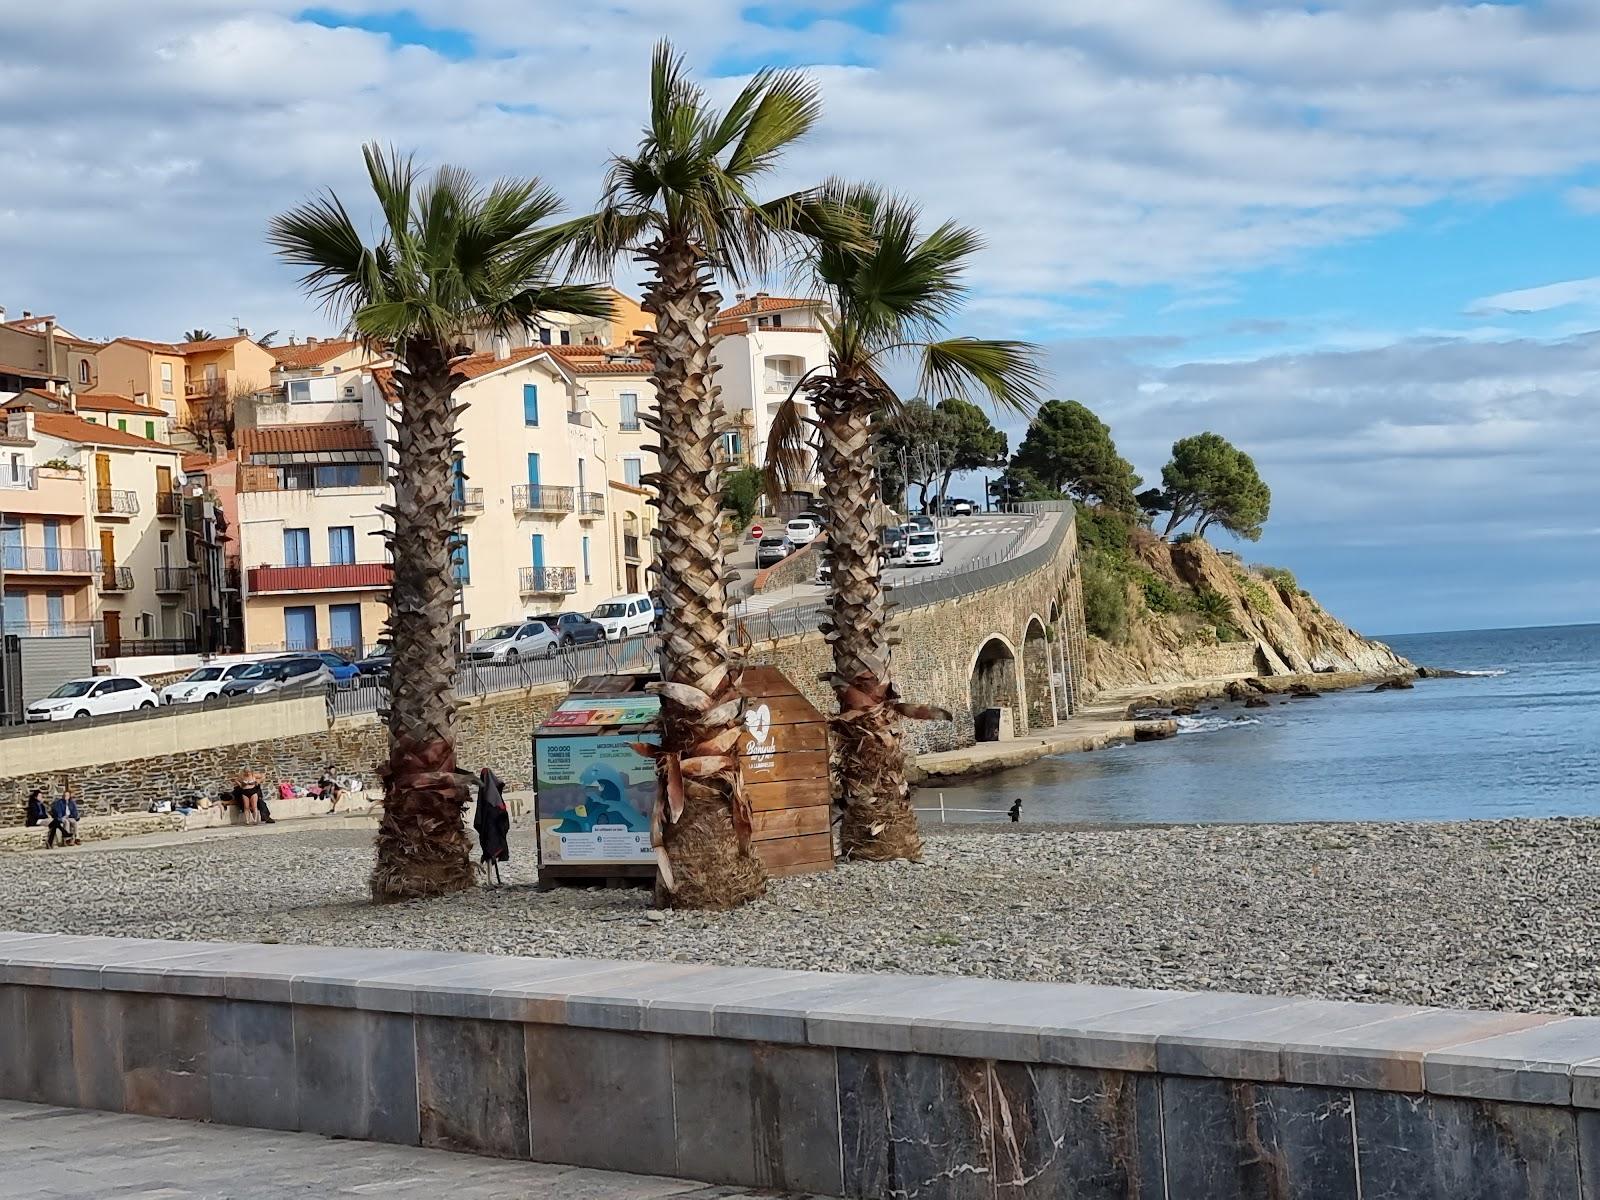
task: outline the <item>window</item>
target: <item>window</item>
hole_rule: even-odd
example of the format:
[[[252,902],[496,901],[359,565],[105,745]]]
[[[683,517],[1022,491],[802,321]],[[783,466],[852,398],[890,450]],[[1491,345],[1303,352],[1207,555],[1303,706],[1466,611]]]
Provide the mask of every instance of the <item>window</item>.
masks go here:
[[[624,470],[624,482],[635,487],[640,487],[642,478],[642,460],[635,458],[625,458],[623,462]]]
[[[300,490],[312,488],[314,480],[314,469],[309,466],[287,466],[280,469],[280,476],[282,487],[286,490]]]
[[[541,344],[548,345],[552,343],[552,332],[550,328],[546,327],[540,327],[539,332],[539,339]]]
[[[329,617],[331,644],[338,649],[359,653],[363,647],[362,635],[361,608],[360,604],[335,604],[329,606]]]
[[[531,565],[537,571],[542,571],[544,564],[544,540],[542,534],[532,534],[531,539]]]
[[[64,593],[60,591],[48,591],[46,595],[46,613],[50,632],[56,634],[65,633],[65,608]]]
[[[284,548],[284,565],[291,567],[311,566],[310,540],[308,528],[285,528],[283,532]]]
[[[577,461],[577,489],[580,493],[586,490],[586,460],[580,457]]]
[[[453,539],[451,551],[451,558],[454,578],[458,584],[466,584],[470,582],[470,561],[468,539],[465,534],[457,534]]]
[[[523,398],[524,422],[526,426],[535,426],[539,425],[538,389],[536,384],[525,384],[523,388]]]
[[[540,482],[540,462],[538,453],[528,453],[527,458],[527,482],[532,487],[537,487]]]
[[[154,421],[147,421],[145,424],[145,438],[152,441],[156,440],[156,427]]]
[[[329,564],[352,564],[356,562],[355,531],[353,527],[345,526],[343,527],[330,527],[328,531]]]
[[[60,550],[60,525],[58,519],[46,518],[41,523],[41,533],[45,567],[46,570],[59,570],[61,561]]]
[[[123,432],[127,432],[127,421],[124,417],[117,420],[117,429]]]
[[[459,504],[464,503],[465,497],[465,483],[464,458],[458,455],[452,462],[452,491],[453,499]]]
[[[288,402],[292,404],[299,403],[308,403],[312,401],[311,381],[302,379],[300,380],[289,380],[286,386]]]
[[[173,368],[171,363],[161,363],[160,368],[161,392],[170,396],[173,391]]]
[[[290,606],[284,608],[285,648],[289,650],[309,650],[316,648],[317,638],[317,611],[315,606]]]
[[[560,345],[571,345],[571,334],[570,330],[564,329],[560,331]]]
[[[160,533],[159,550],[161,567],[165,569],[171,566],[171,535],[168,531]]]
[[[591,581],[590,566],[590,538],[586,534],[582,539],[582,563],[584,580],[586,584]]]
[[[79,359],[78,380],[80,384],[86,384],[90,383],[90,365],[88,359]]]
[[[623,393],[619,396],[620,410],[620,429],[628,431],[636,431],[640,428],[637,393]]]
[[[320,465],[315,468],[314,480],[316,488],[332,488],[361,486],[361,468],[356,464],[337,464],[335,465]]]

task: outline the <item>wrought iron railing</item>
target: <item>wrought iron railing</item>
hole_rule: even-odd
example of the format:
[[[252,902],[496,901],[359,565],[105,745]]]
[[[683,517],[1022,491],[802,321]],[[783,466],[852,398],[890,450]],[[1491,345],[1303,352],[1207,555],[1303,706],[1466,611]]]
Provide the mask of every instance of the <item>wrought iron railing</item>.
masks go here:
[[[7,572],[26,573],[61,573],[84,574],[92,573],[98,569],[98,553],[92,550],[69,547],[7,544],[0,548],[0,561]]]
[[[133,574],[131,568],[111,565],[100,567],[99,590],[103,592],[114,591],[127,591],[133,587]]]
[[[159,592],[168,592],[189,591],[193,580],[193,570],[189,567],[157,567],[155,588]]]
[[[97,487],[95,491],[97,512],[102,515],[134,515],[141,511],[137,494],[131,491]]]
[[[571,487],[529,484],[513,486],[512,491],[513,510],[517,513],[571,513],[575,508],[575,489]]]
[[[453,495],[453,507],[456,512],[465,514],[482,512],[485,506],[484,497],[484,488],[458,488]]]
[[[156,498],[156,508],[158,516],[167,517],[177,517],[182,515],[182,504],[183,498],[179,492],[158,492]]]
[[[520,567],[519,586],[522,594],[566,595],[576,592],[576,568],[568,566],[550,567]]]
[[[605,509],[605,498],[603,493],[591,492],[583,492],[578,495],[579,512],[580,516],[597,516],[604,515]]]

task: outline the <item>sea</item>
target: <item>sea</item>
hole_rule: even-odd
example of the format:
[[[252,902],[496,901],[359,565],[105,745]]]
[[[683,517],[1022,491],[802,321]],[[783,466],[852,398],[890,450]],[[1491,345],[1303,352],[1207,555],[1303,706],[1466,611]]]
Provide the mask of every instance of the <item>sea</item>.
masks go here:
[[[962,785],[919,790],[916,799],[924,825],[939,823],[941,794],[946,821],[1006,820],[1005,810],[1020,797],[1023,822],[1108,824],[1340,821],[1426,821],[1600,815],[1600,628],[1599,624],[1418,634],[1380,638],[1416,664],[1462,672],[1462,678],[1420,679],[1412,690],[1376,693],[1362,688],[1250,710],[1224,701],[1203,704],[1195,717],[1179,719],[1180,734],[1170,740],[1055,756]]]

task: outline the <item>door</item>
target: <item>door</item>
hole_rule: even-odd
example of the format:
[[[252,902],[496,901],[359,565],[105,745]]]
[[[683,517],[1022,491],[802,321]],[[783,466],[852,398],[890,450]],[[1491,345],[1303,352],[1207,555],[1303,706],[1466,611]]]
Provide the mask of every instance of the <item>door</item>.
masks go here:
[[[103,586],[112,589],[116,588],[116,559],[113,530],[108,529],[99,530],[101,566]],[[110,635],[108,630],[108,641]]]
[[[105,644],[108,655],[112,657],[118,656],[120,649],[121,632],[120,627],[120,612],[113,610],[108,610],[103,613],[103,620]]]
[[[540,482],[540,457],[538,453],[529,452],[527,456],[527,481],[531,488],[537,488]]]
[[[51,591],[46,593],[46,604],[48,627],[48,633],[58,636],[65,634],[65,610],[64,593],[60,591]]]
[[[59,520],[48,518],[42,521],[41,531],[44,565],[45,571],[57,571],[61,570],[60,537]]]
[[[158,466],[156,470],[157,480],[158,513],[160,510],[159,505],[164,502],[160,499],[173,493],[173,474],[170,467]],[[151,431],[153,441],[153,428]]]
[[[98,506],[101,511],[110,511],[111,501],[109,493],[111,488],[111,463],[109,455],[103,454],[95,454],[95,476]]]
[[[289,650],[307,650],[316,648],[317,638],[316,610],[314,606],[292,606],[284,608],[285,648]]]
[[[96,684],[86,702],[86,706],[91,713],[97,715],[117,710],[116,694],[117,680],[107,680]]]
[[[544,535],[534,533],[531,537],[531,563],[536,573],[542,572],[545,566],[544,557]]]
[[[5,630],[13,633],[25,632],[24,627],[29,621],[27,595],[19,590],[9,589],[3,593],[3,602],[0,602],[0,610],[3,614]]]
[[[16,571],[21,571],[25,567],[24,532],[20,519],[0,517],[0,569]]]
[[[329,606],[329,614],[331,645],[335,649],[343,649],[358,657],[362,648],[361,608],[359,604],[339,604]]]

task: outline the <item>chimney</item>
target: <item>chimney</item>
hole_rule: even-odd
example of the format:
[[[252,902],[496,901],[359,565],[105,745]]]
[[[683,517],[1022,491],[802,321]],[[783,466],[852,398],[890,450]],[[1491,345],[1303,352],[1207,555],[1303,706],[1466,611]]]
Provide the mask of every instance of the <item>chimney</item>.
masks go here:
[[[493,354],[496,361],[507,361],[510,357],[510,347],[509,340],[504,334],[496,334],[493,338]]]
[[[0,324],[6,323],[7,317],[7,313],[4,306],[0,304]]]
[[[735,296],[736,302],[744,302],[747,298],[747,294],[743,291],[736,291]]]
[[[318,344],[318,337],[308,335],[305,340],[305,344],[309,346]]]
[[[30,310],[23,309],[21,320],[27,320],[31,318],[33,314]]]
[[[8,410],[6,414],[6,435],[11,438],[31,441],[33,437],[33,411],[26,406],[19,409]]]

